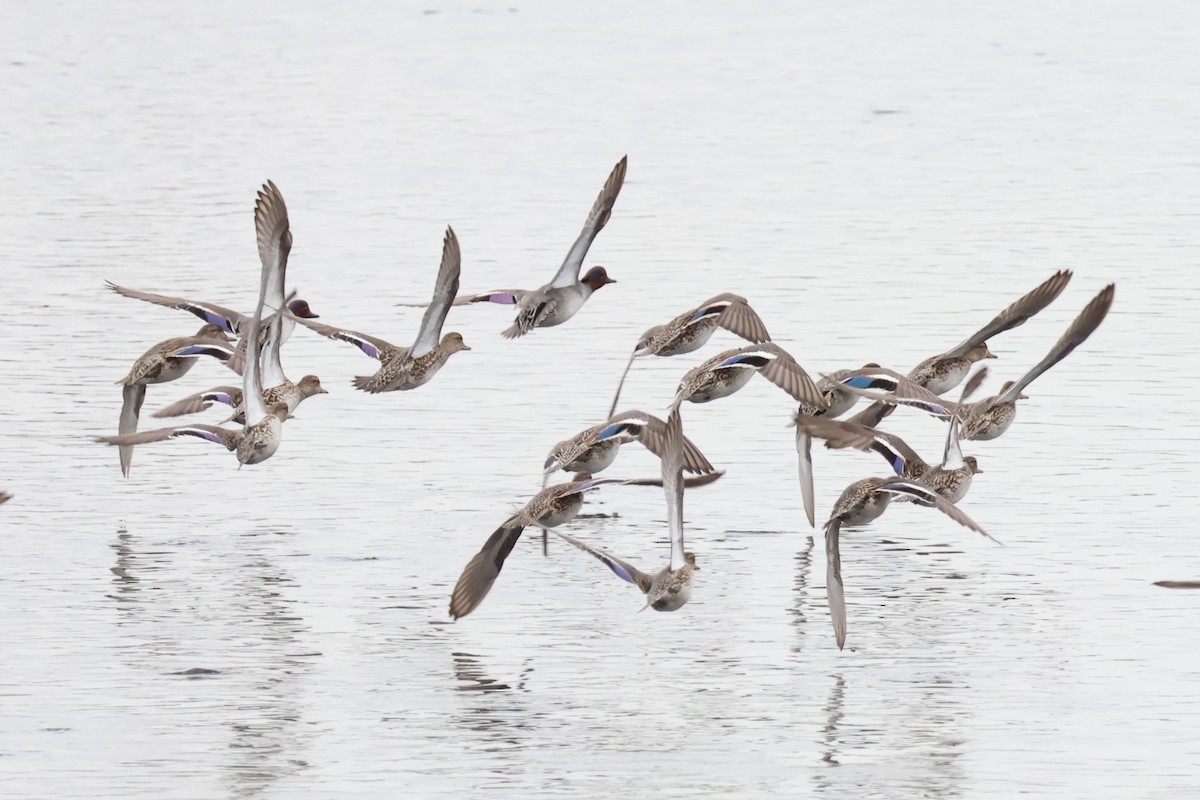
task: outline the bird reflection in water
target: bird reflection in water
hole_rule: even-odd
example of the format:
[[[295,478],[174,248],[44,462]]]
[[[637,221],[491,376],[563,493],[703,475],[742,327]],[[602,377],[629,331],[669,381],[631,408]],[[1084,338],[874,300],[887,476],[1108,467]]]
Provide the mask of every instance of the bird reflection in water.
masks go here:
[[[798,552],[795,558],[795,567],[794,589],[796,596],[795,602],[791,611],[796,632],[797,638],[791,649],[793,653],[801,653],[809,627],[809,616],[807,612],[807,606],[810,601],[808,588],[808,577],[812,568],[814,537],[807,535],[803,546]]]
[[[302,683],[318,654],[303,646],[310,629],[288,597],[294,578],[276,564],[278,557],[294,555],[290,537],[274,530],[257,529],[214,545],[210,536],[140,548],[137,538],[122,526],[113,545],[117,564],[110,568],[116,589],[107,596],[119,603],[117,651],[129,667],[139,672],[163,674],[166,681],[177,681],[166,690],[180,706],[203,711],[206,726],[229,733],[221,773],[231,797],[258,797],[281,779],[307,768],[300,755],[309,749],[301,724]],[[175,723],[163,723],[161,734],[170,738],[180,733]],[[149,765],[133,757],[126,766],[134,771]],[[203,564],[203,574],[196,574],[197,564]]]
[[[539,714],[530,712],[528,705],[529,691],[526,684],[533,671],[530,659],[526,660],[515,681],[500,681],[490,676],[481,656],[456,651],[452,656],[456,690],[464,695],[464,702],[453,718],[455,724],[475,734],[483,734],[477,750],[486,753],[506,753],[526,746],[528,736],[536,731]],[[520,761],[504,758],[493,763],[491,768],[498,773],[517,774],[525,770]]]
[[[840,765],[836,755],[838,744],[838,728],[843,716],[845,688],[845,681],[842,675],[838,674],[834,676],[834,682],[824,709],[826,722],[823,728],[822,742],[823,746],[822,762],[833,765]]]
[[[814,772],[814,785],[822,795],[839,798],[878,796],[895,796],[898,785],[910,790],[914,796],[929,798],[954,798],[962,796],[965,777],[959,761],[964,741],[960,733],[969,716],[960,702],[967,689],[964,684],[944,676],[912,675],[912,680],[888,690],[888,704],[853,705],[846,711],[849,683],[841,673],[832,676],[820,740],[822,762],[828,767]],[[877,680],[868,672],[850,676],[859,683]]]

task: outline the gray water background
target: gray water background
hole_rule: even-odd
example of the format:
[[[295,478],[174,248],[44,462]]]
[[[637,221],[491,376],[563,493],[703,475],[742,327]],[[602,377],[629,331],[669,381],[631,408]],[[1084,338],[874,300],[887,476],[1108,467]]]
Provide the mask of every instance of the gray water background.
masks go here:
[[[5,3],[0,35],[0,257],[5,277],[0,333],[0,486],[16,495],[0,512],[0,792],[5,798],[608,797],[1182,797],[1200,787],[1200,595],[1152,587],[1157,578],[1200,578],[1196,532],[1197,202],[1200,198],[1200,8],[1190,3],[521,3]],[[686,429],[727,476],[687,498],[687,539],[703,565],[693,602],[676,615],[636,613],[641,597],[579,552],[522,540],[480,611],[452,624],[445,609],[457,573],[497,524],[536,491],[549,445],[602,418],[626,356],[641,330],[724,290],[746,294],[776,337],[815,373],[877,360],[905,369],[959,340],[1060,267],[1077,271],[1065,295],[1028,325],[993,340],[992,389],[1032,365],[1105,282],[1118,282],[1115,308],[1095,337],[1032,387],[1008,436],[970,446],[985,471],[961,506],[1007,545],[997,548],[932,512],[902,506],[842,542],[851,634],[844,653],[835,648],[825,605],[823,545],[803,523],[786,397],[762,380],[723,402],[685,408]],[[130,480],[91,435],[114,432],[121,398],[113,383],[149,344],[196,329],[192,317],[113,296],[103,280],[252,309],[258,278],[251,212],[255,188],[270,177],[286,194],[295,240],[289,275],[325,320],[407,343],[421,312],[391,305],[428,296],[446,223],[462,239],[464,291],[538,286],[555,271],[613,162],[629,153],[629,180],[590,257],[617,277],[567,325],[506,342],[507,308],[456,309],[448,324],[472,345],[420,391],[368,397],[348,385],[375,365],[349,347],[298,331],[284,352],[289,374],[318,373],[332,392],[302,405],[274,460],[239,472],[228,452],[191,440],[139,448]],[[666,559],[664,502],[658,489],[596,492],[570,531],[649,569]],[[738,340],[720,332],[703,353],[636,364],[624,404],[660,412],[685,369]],[[885,470],[873,455],[817,452],[818,516],[850,481]],[[231,376],[205,363],[174,385],[150,387],[145,413]],[[889,422],[922,453],[940,453],[942,426],[900,413]],[[608,475],[656,475],[654,458],[630,446]]]

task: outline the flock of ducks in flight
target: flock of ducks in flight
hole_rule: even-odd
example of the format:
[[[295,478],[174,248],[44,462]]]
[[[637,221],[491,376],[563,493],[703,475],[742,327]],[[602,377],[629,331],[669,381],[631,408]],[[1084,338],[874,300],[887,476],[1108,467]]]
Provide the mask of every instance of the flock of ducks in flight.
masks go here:
[[[721,474],[682,430],[681,404],[704,403],[730,396],[759,374],[799,404],[793,420],[803,504],[810,527],[816,525],[811,449],[815,438],[832,448],[872,451],[883,457],[891,474],[859,480],[843,490],[825,524],[828,600],[838,648],[844,647],[847,629],[839,544],[841,529],[872,523],[894,499],[932,508],[990,539],[988,532],[957,506],[981,471],[976,457],[963,455],[962,442],[996,439],[1010,429],[1027,386],[1088,338],[1104,319],[1114,299],[1114,285],[1105,286],[1084,308],[1042,360],[994,396],[970,402],[987,369],[968,375],[977,362],[997,357],[987,347],[992,337],[1023,324],[1054,301],[1066,288],[1073,274],[1063,269],[1010,305],[963,342],[902,374],[875,364],[829,373],[816,380],[771,338],[762,320],[741,295],[723,293],[646,330],[634,345],[607,418],[553,447],[544,463],[543,489],[498,528],[465,567],[451,594],[449,612],[456,619],[474,611],[487,595],[526,526],[542,530],[542,536],[577,516],[587,493],[606,485],[657,485],[665,490],[670,547],[669,560],[660,570],[646,571],[559,530],[553,533],[595,558],[646,595],[644,608],[674,612],[689,601],[699,565],[684,545],[683,491],[717,481]],[[96,439],[118,447],[122,474],[129,475],[135,446],[181,437],[202,438],[233,451],[240,465],[265,462],[280,448],[284,424],[304,399],[327,392],[314,374],[293,382],[284,373],[279,350],[298,324],[326,338],[347,342],[380,363],[374,374],[353,379],[356,389],[373,393],[413,390],[429,382],[453,354],[470,349],[458,332],[441,333],[451,306],[484,302],[514,306],[515,320],[502,334],[509,339],[567,322],[602,287],[614,281],[601,266],[582,271],[590,245],[609,220],[625,178],[627,162],[623,157],[611,172],[567,256],[550,282],[533,290],[505,289],[459,296],[460,248],[453,230],[447,228],[433,292],[412,345],[402,347],[368,334],[319,322],[308,303],[285,290],[286,268],[292,241],[286,206],[278,188],[268,181],[258,193],[254,215],[261,274],[257,307],[249,315],[208,303],[138,291],[110,283],[109,288],[123,296],[193,313],[205,323],[194,335],[166,340],[148,349],[119,382],[124,396],[117,434]],[[635,359],[687,354],[703,348],[719,327],[750,343],[717,354],[686,372],[677,387],[666,421],[640,410],[617,412],[621,387]],[[157,411],[153,416],[174,418],[205,410],[217,402],[231,407],[235,428],[194,422],[139,432],[139,417],[148,386],[178,380],[204,356],[214,358],[242,376],[240,385],[220,386],[187,397]],[[926,462],[897,436],[877,428],[897,406],[911,407],[948,423],[944,450],[939,463]],[[613,463],[621,446],[636,441],[661,458],[661,478],[635,480],[594,477]],[[848,421],[837,420],[863,397],[874,402]],[[546,486],[548,477],[558,470],[574,474],[568,482]],[[968,384],[957,401],[941,398],[966,380]]]

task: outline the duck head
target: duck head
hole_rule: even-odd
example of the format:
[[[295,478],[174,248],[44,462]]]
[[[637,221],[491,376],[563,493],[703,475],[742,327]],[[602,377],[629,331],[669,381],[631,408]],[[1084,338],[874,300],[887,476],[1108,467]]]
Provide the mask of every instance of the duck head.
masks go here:
[[[635,345],[633,354],[635,357],[649,354],[649,349],[651,345],[662,330],[664,326],[658,325],[647,330],[639,339]]]
[[[603,286],[612,283],[616,283],[615,279],[609,277],[604,267],[600,266],[594,266],[587,271],[580,283],[588,286],[593,293]]]
[[[966,456],[963,460],[965,464],[969,467],[972,474],[982,474],[983,471],[979,468],[977,460],[974,456]]]
[[[303,397],[307,398],[315,395],[329,393],[322,386],[318,377],[314,375],[306,375],[298,382],[297,386]]]
[[[201,327],[195,336],[199,338],[213,339],[228,342],[233,340],[222,327],[213,323],[209,323]]]
[[[990,351],[986,343],[983,343],[973,348],[966,353],[966,357],[973,363],[989,358],[997,358],[997,356]]]
[[[440,345],[443,349],[451,353],[462,351],[470,351],[472,348],[466,345],[461,334],[457,332],[449,332],[443,336]]]
[[[319,318],[319,315],[313,313],[307,301],[300,299],[291,300],[287,305],[288,309],[294,316],[302,318],[313,319]]]

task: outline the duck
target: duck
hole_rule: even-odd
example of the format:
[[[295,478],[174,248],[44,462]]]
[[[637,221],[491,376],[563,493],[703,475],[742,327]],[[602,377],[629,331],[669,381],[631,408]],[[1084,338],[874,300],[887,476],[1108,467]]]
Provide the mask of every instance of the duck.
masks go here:
[[[533,290],[500,290],[462,296],[454,300],[454,306],[485,302],[516,306],[516,317],[514,323],[501,333],[505,338],[512,339],[524,336],[536,328],[546,328],[563,324],[574,316],[592,295],[602,287],[616,282],[601,265],[592,267],[580,278],[583,263],[591,244],[610,219],[613,207],[623,185],[627,167],[627,155],[616,164],[595,201],[582,230],[553,279],[548,284]],[[413,304],[399,303],[405,307]]]
[[[136,432],[147,386],[177,380],[189,372],[200,356],[208,356],[227,363],[233,358],[236,348],[219,325],[206,322],[193,337],[177,337],[160,342],[150,348],[137,359],[126,376],[116,382],[122,386],[123,400],[119,421],[118,435],[128,435]],[[131,469],[133,449],[129,446],[120,446],[119,461],[123,476],[128,477]]]
[[[943,399],[914,382],[885,369],[861,372],[875,375],[875,379],[859,378],[860,382],[870,380],[870,389],[884,391],[880,393],[853,383],[843,386],[844,391],[876,400],[877,405],[890,407],[905,405],[942,419],[956,418],[962,421],[962,438],[968,440],[989,440],[997,438],[1007,431],[1015,419],[1017,401],[1029,398],[1023,392],[1031,382],[1062,360],[1091,336],[1107,316],[1115,296],[1115,284],[1108,284],[1089,302],[1043,359],[1017,381],[1007,381],[1002,385],[1000,394],[972,403],[966,402],[969,392],[965,392],[958,402]],[[987,373],[982,370],[976,372],[968,386],[972,392]],[[871,427],[871,421],[860,422]]]
[[[380,367],[374,375],[356,377],[353,381],[354,388],[370,393],[413,390],[428,383],[454,353],[471,350],[458,332],[440,333],[458,288],[461,265],[460,245],[452,228],[447,227],[443,243],[442,258],[435,282],[433,299],[426,309],[414,344],[410,347],[400,347],[378,338],[354,331],[301,319],[296,320],[312,331],[328,338],[347,342],[357,347],[365,354],[380,361]]]
[[[153,413],[154,418],[171,418],[200,412],[209,408],[216,402],[232,407],[231,416],[224,421],[242,424],[244,420],[243,392],[240,387],[224,385],[190,395]],[[323,388],[318,377],[314,375],[307,375],[294,384],[295,390],[287,393],[274,392],[270,389],[264,389],[264,400],[269,406],[279,399],[289,406],[289,414],[294,415],[295,410],[303,400],[321,394],[328,394],[327,390]]]
[[[263,309],[273,311],[268,324],[278,326],[270,340],[270,346],[263,348],[262,376],[264,403],[269,407],[278,401],[288,405],[289,415],[293,414],[301,402],[309,397],[327,393],[316,375],[306,375],[297,383],[290,380],[284,372],[280,358],[280,349],[295,323],[284,314],[276,313],[288,305],[284,292],[286,262],[278,272],[272,272]],[[192,395],[155,413],[156,418],[177,416],[205,409],[213,402],[225,402],[233,407],[233,412],[226,422],[232,421],[240,424],[244,422],[244,410],[241,390],[233,387],[218,387],[213,390]],[[286,217],[286,207],[281,192],[273,182],[268,181],[259,195],[261,203],[282,205]]]
[[[1017,400],[1028,399],[1022,391],[1037,378],[1059,362],[1090,337],[1103,321],[1110,309],[1115,296],[1115,284],[1109,284],[1102,289],[1085,307],[1043,359],[1016,381],[1004,383],[1000,394],[971,405],[965,414],[963,437],[972,440],[992,440],[1004,434],[1016,419]]]
[[[594,474],[602,471],[612,464],[622,444],[637,441],[661,459],[665,446],[666,423],[658,417],[641,411],[633,410],[612,416],[606,421],[590,427],[573,436],[554,445],[544,464],[544,479],[557,470]],[[715,473],[715,468],[692,441],[683,437],[683,470],[697,474]]]
[[[861,370],[839,370],[824,376],[816,383],[825,400],[825,405],[800,404],[796,414],[814,417],[835,418],[849,411],[859,399],[859,395],[846,388],[863,389],[877,387],[894,388],[897,380],[904,380],[901,376],[872,362],[867,364]],[[799,458],[798,471],[804,510],[810,527],[815,529],[815,494],[811,450],[811,438],[804,427],[793,424],[795,431],[795,444]]]
[[[850,484],[839,497],[825,526],[827,596],[837,647],[844,650],[847,632],[847,618],[840,555],[840,534],[842,527],[862,526],[874,521],[885,511],[892,497],[902,497],[920,505],[937,509],[956,522],[999,544],[991,535],[964,512],[926,485],[894,476],[867,478]]]
[[[450,616],[457,620],[473,612],[489,593],[506,561],[527,526],[535,526],[545,530],[554,528],[575,518],[581,509],[586,494],[603,486],[614,485],[657,486],[663,483],[662,478],[644,479],[597,478],[585,473],[578,473],[568,482],[552,485],[542,490],[497,528],[463,570],[452,592],[449,607]],[[698,478],[688,479],[685,484],[692,487],[706,485],[718,479],[723,473],[715,472]]]
[[[699,570],[694,553],[686,550],[684,543],[683,514],[684,481],[682,477],[683,459],[683,438],[680,412],[676,408],[669,416],[666,424],[664,453],[661,461],[662,483],[666,499],[670,555],[667,566],[652,574],[643,572],[631,564],[606,552],[559,531],[554,532],[562,539],[599,560],[621,579],[636,586],[645,596],[646,602],[642,609],[650,608],[662,612],[672,612],[680,609],[690,600],[693,592],[695,573]]]
[[[243,376],[243,399],[245,403],[245,420],[243,429],[230,429],[204,424],[195,424],[115,436],[97,437],[97,441],[123,448],[185,436],[200,438],[224,446],[235,454],[240,465],[263,463],[276,453],[281,443],[283,422],[290,418],[287,402],[277,401],[269,406],[264,402],[261,372],[265,350],[278,349],[283,320],[279,314],[265,328],[261,323],[270,286],[282,280],[292,242],[286,207],[277,191],[269,191],[273,185],[269,181],[259,193],[255,208],[255,220],[258,248],[262,269],[258,305],[247,327],[245,368]]]
[[[715,330],[720,327],[754,344],[770,341],[770,336],[763,321],[751,307],[745,297],[730,293],[722,293],[679,315],[664,325],[657,325],[647,330],[637,342],[621,377],[609,411],[610,418],[615,412],[625,380],[634,360],[646,356],[667,357],[696,351],[708,342]]]
[[[827,446],[837,450],[849,448],[874,451],[882,456],[898,477],[918,482],[935,491],[951,503],[957,503],[965,496],[971,485],[973,476],[983,472],[974,456],[963,456],[960,444],[960,422],[957,417],[951,417],[941,464],[933,465],[926,462],[898,435],[849,422],[798,415],[792,421],[796,427],[803,428],[808,435],[826,440]]]
[[[686,373],[678,386],[676,395],[669,408],[673,411],[684,402],[705,403],[731,395],[740,389],[757,373],[781,388],[797,401],[815,409],[827,406],[827,401],[814,382],[793,357],[777,344],[768,342],[724,351]]]
[[[792,356],[776,343],[767,342],[724,351],[686,373],[678,387],[676,395],[669,408],[673,411],[679,408],[682,402],[704,403],[731,395],[743,387],[757,372],[785,391],[801,404],[801,412],[819,416],[822,409],[828,408],[829,400]],[[803,440],[803,433],[798,433],[797,446],[801,452],[800,467],[800,481],[810,525],[815,527],[814,494],[811,470],[811,456],[807,454],[807,445]]]
[[[1059,270],[1040,285],[1011,304],[985,325],[956,346],[945,352],[924,360],[908,373],[907,377],[934,394],[941,395],[959,385],[966,377],[973,365],[984,359],[997,358],[988,347],[988,340],[1001,333],[1018,327],[1052,303],[1067,286],[1073,275],[1072,270]],[[859,424],[875,425],[892,412],[892,408],[872,405],[850,420]]]

